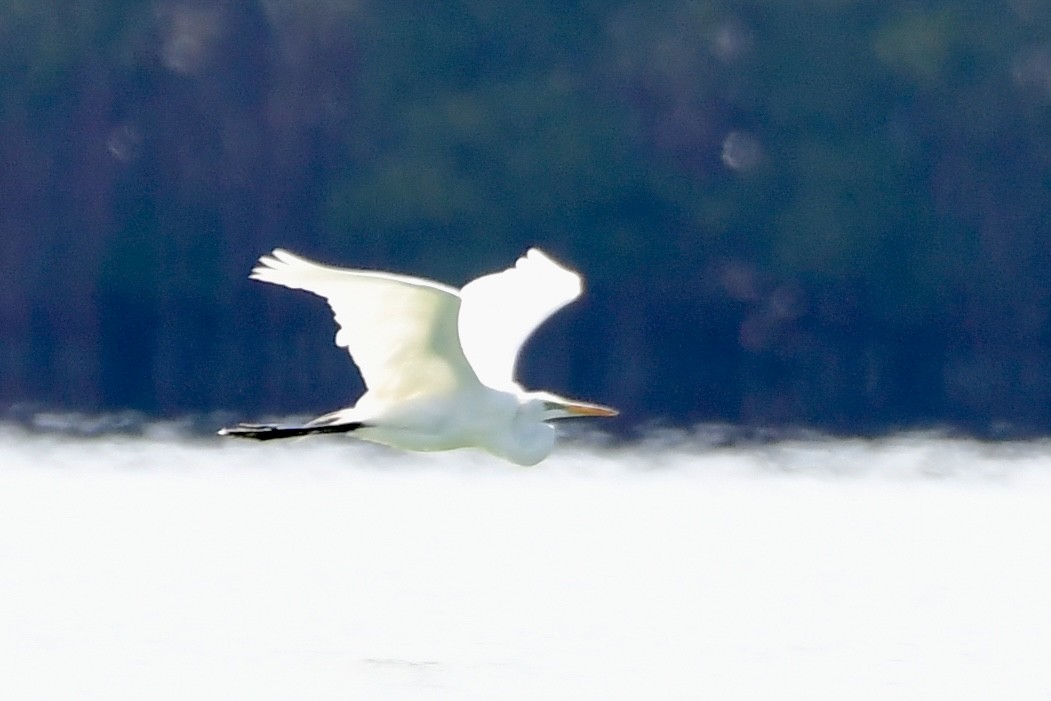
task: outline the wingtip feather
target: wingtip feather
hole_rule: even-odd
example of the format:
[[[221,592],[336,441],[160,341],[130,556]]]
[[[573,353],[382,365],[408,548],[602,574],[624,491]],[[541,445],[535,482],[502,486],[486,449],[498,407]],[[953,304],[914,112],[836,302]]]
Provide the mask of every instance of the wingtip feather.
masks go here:
[[[321,267],[282,248],[275,248],[271,253],[261,256],[249,275],[250,279],[279,284],[286,284],[288,274],[314,267]]]
[[[560,280],[566,295],[572,299],[576,299],[583,292],[583,280],[580,274],[556,261],[537,247],[532,247],[527,250],[526,254],[516,262],[516,268],[542,272],[550,278]]]

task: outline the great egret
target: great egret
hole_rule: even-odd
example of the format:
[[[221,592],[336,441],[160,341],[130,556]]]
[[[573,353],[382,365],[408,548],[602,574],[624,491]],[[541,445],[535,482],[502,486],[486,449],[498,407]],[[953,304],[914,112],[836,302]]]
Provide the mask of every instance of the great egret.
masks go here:
[[[250,278],[310,292],[327,299],[339,328],[335,344],[347,349],[356,362],[367,389],[354,406],[323,415],[300,427],[244,424],[221,430],[219,434],[264,440],[314,434],[351,432],[364,439],[408,450],[435,451],[475,446],[519,465],[536,465],[553,450],[555,431],[549,420],[580,416],[615,416],[618,411],[601,405],[571,400],[546,392],[527,392],[512,379],[520,346],[547,317],[581,295],[581,278],[533,247],[509,269],[472,280],[460,290],[432,281],[391,273],[337,268],[316,263],[279,248],[260,259]]]

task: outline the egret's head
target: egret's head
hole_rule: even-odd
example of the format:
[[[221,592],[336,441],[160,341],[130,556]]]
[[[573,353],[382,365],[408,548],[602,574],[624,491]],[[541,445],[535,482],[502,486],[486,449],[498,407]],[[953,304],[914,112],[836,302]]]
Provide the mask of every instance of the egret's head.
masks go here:
[[[532,399],[538,403],[542,421],[557,419],[580,417],[609,417],[618,415],[618,410],[602,405],[572,400],[547,392],[535,392],[530,395]]]

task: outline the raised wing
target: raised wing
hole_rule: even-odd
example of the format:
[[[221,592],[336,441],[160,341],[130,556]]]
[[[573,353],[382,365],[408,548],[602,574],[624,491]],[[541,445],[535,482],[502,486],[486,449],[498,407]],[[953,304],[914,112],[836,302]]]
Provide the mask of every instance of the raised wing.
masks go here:
[[[310,292],[327,299],[340,328],[335,337],[336,344],[347,349],[356,363],[370,393],[393,399],[402,399],[421,394],[444,392],[478,380],[461,351],[458,335],[458,316],[462,301],[455,289],[427,280],[381,272],[345,269],[320,264],[276,248],[269,256],[263,256],[250,275],[252,279]]]
[[[460,292],[459,334],[463,352],[478,378],[488,386],[499,389],[514,388],[514,371],[520,348],[539,325],[556,311],[577,298],[582,292],[581,278],[578,274],[559,265],[535,247],[518,259],[514,267],[501,272],[484,276],[468,283]]]

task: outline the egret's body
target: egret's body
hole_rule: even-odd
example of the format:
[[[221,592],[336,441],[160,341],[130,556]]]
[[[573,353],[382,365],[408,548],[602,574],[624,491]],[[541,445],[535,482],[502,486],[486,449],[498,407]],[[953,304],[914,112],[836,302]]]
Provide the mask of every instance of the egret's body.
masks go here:
[[[327,414],[301,427],[242,425],[219,433],[263,440],[319,433],[352,432],[360,438],[409,450],[432,451],[476,446],[517,464],[532,465],[545,458],[554,447],[554,428],[546,421],[574,416],[612,416],[615,409],[566,399],[544,392],[525,392],[514,380],[514,367],[521,345],[546,318],[579,296],[581,289],[580,277],[533,248],[513,268],[473,280],[460,290],[431,281],[396,274],[336,268],[309,261],[278,248],[252,271],[253,279],[311,292],[328,300],[340,329],[336,335],[336,344],[347,349],[359,367],[367,389],[354,406]]]

